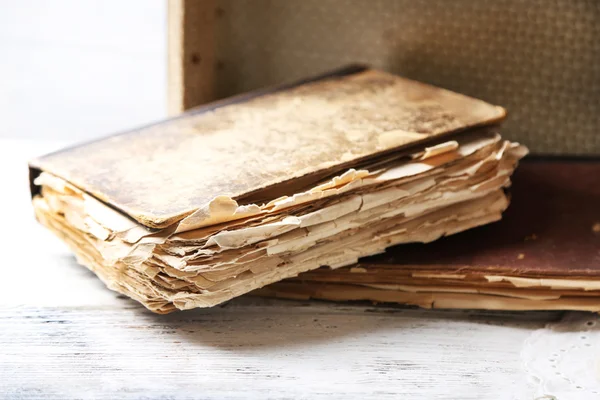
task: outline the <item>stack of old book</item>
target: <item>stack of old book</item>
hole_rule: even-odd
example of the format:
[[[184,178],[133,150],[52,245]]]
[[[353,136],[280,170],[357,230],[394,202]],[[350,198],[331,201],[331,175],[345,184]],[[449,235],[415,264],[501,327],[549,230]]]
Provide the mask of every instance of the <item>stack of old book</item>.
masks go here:
[[[519,159],[528,152],[523,146],[501,139],[496,126],[506,115],[503,109],[469,97],[374,70],[354,68],[302,83],[218,102],[164,122],[41,157],[30,164],[34,208],[39,221],[69,244],[80,263],[92,270],[108,287],[141,302],[152,311],[164,313],[179,309],[212,306],[273,283],[325,266],[329,269],[307,275],[317,285],[334,279],[336,287],[300,294],[305,297],[405,302],[396,288],[404,284],[397,277],[414,273],[390,263],[377,262],[334,271],[357,263],[361,257],[383,253],[390,246],[412,242],[429,243],[441,237],[499,220],[509,203],[505,191]],[[427,247],[406,256],[413,261],[420,253],[430,262],[434,253]],[[435,285],[459,279],[442,270]],[[369,280],[371,276],[382,276],[392,268],[392,280]],[[486,245],[475,241],[464,252],[472,252]],[[271,288],[273,295],[282,295],[283,285]],[[395,260],[404,258],[401,246],[394,253]],[[299,294],[295,287],[289,288],[291,296]]]

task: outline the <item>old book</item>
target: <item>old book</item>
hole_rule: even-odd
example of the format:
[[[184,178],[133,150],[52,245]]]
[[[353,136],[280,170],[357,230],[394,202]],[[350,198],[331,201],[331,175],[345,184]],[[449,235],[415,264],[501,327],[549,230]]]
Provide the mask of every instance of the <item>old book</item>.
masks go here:
[[[467,308],[517,310],[582,310],[600,312],[600,160],[535,159],[523,163],[515,175],[512,191],[512,205],[500,222],[475,229],[425,245],[402,245],[390,249],[384,254],[363,259],[354,266],[333,270],[324,268],[303,274],[293,280],[285,281],[263,289],[261,294],[291,298],[311,298],[335,300],[364,300],[408,304],[429,308]]]
[[[391,245],[414,241],[429,242],[437,238],[500,219],[509,202],[504,191],[525,147],[501,139],[496,126],[505,117],[504,109],[479,100],[375,70],[353,67],[293,85],[240,96],[190,111],[177,118],[47,155],[30,162],[33,202],[37,218],[70,246],[80,263],[91,269],[112,289],[136,299],[154,312],[212,306],[266,285],[322,266],[341,267],[356,263],[359,257],[380,253]]]

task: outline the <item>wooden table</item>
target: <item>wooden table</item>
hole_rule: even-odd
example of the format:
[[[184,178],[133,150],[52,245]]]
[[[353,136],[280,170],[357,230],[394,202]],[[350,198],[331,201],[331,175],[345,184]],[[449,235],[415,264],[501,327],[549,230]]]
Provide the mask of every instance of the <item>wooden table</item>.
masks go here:
[[[370,305],[283,301],[244,297],[215,308],[181,312],[164,316],[151,314],[138,304],[105,288],[91,272],[77,264],[64,245],[35,222],[29,201],[26,159],[60,146],[60,144],[0,140],[1,201],[3,228],[0,234],[3,263],[0,284],[0,398],[99,399],[221,399],[225,398],[294,399],[552,399],[569,392],[569,399],[600,399],[600,391],[600,320],[594,315],[583,313],[539,312],[434,311]]]

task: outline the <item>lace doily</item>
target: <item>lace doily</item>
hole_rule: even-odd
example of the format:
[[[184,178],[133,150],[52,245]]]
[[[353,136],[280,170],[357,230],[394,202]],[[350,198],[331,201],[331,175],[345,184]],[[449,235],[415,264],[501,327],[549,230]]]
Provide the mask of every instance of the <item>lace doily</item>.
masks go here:
[[[521,355],[525,369],[537,386],[535,400],[580,400],[600,400],[600,316],[589,313],[570,312],[566,314],[560,322],[548,324],[546,328],[537,330],[525,341]]]

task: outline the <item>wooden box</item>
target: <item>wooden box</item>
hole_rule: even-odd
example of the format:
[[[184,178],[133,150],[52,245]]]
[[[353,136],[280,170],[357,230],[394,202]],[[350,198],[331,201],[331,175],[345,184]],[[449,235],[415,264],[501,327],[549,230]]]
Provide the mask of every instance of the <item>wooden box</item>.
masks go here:
[[[600,155],[600,2],[592,0],[272,0],[171,0],[169,4],[169,78],[170,113],[176,113],[209,101],[253,89],[309,76],[350,63],[359,62],[480,98],[506,107],[510,114],[503,131],[506,137],[526,143],[535,154]]]

